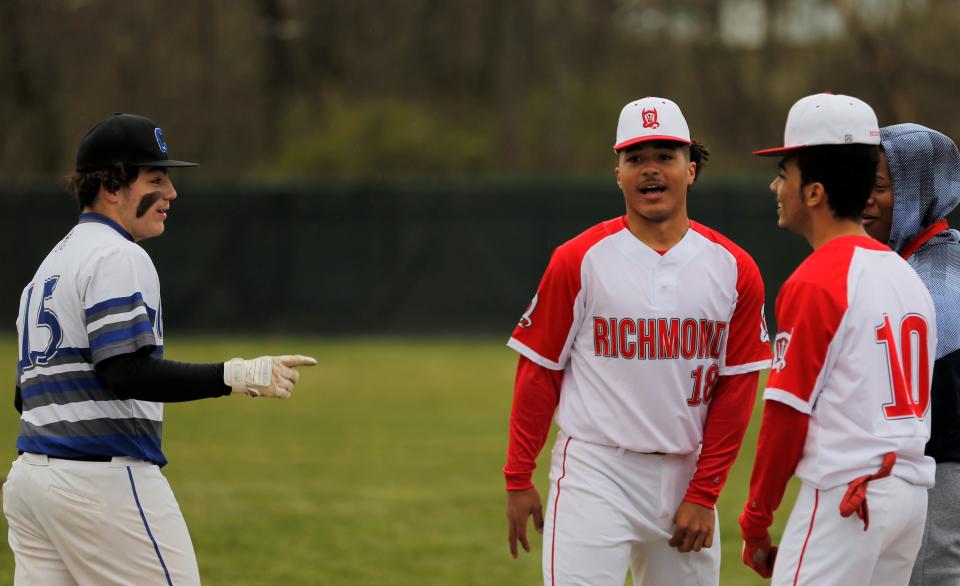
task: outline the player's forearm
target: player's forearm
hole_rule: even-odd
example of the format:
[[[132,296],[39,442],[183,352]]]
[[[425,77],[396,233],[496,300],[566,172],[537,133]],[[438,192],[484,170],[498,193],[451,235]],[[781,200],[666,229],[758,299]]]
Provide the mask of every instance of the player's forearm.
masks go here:
[[[180,402],[229,395],[232,389],[223,383],[223,363],[203,364],[186,363],[153,358],[142,353],[119,355],[105,360],[96,366],[96,371],[107,384],[111,391],[122,397],[140,400],[162,402]]]
[[[753,470],[751,477],[749,497],[739,521],[744,539],[762,538],[773,521],[773,514],[782,500],[788,482],[793,474],[802,455],[809,423],[809,416],[777,401],[767,400],[765,405]]]
[[[759,376],[757,371],[738,375],[721,377],[714,391],[714,397],[705,423],[702,447],[696,472],[688,487],[684,499],[707,507],[713,508],[728,477],[730,468],[735,460],[740,448],[753,408]]]
[[[506,465],[503,469],[508,490],[523,490],[533,487],[531,478],[536,465],[536,459],[542,449],[549,433],[552,417],[557,407],[562,379],[562,371],[553,371],[538,365],[522,356],[518,362],[510,424],[510,434]]]

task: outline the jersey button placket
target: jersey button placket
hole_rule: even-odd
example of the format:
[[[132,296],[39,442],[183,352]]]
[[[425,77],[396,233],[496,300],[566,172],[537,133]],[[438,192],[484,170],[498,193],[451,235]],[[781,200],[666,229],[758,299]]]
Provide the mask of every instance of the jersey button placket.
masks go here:
[[[661,262],[655,267],[653,283],[654,287],[654,301],[657,307],[664,309],[674,309],[676,306],[676,277],[674,267],[670,266],[670,263]]]

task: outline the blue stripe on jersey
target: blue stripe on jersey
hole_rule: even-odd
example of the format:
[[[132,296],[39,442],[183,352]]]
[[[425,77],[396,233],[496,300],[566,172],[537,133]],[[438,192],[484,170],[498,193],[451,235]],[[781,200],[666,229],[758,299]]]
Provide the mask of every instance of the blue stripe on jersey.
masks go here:
[[[92,390],[105,389],[101,383],[92,372],[86,371],[75,374],[78,376],[58,380],[32,379],[21,384],[21,396],[24,401],[41,394],[53,394],[83,390]]]
[[[98,303],[85,310],[85,315],[87,318],[105,309],[113,307],[129,305],[145,305],[141,292],[137,292],[127,297],[112,298]]]
[[[90,349],[95,352],[105,346],[129,340],[134,340],[140,335],[148,333],[153,335],[153,329],[148,320],[145,319],[132,322],[126,327],[101,334],[96,334],[90,337]]]
[[[64,359],[71,358],[81,358],[85,362],[92,363],[92,353],[89,348],[62,347],[57,349],[53,357],[48,361],[47,365],[50,366],[61,363],[72,362],[77,362],[76,360],[72,361]],[[55,362],[54,359],[59,359],[59,362]]]
[[[48,368],[60,365],[82,363],[88,363],[92,364],[92,352],[87,348],[62,347],[57,349],[44,366]],[[32,372],[34,369],[33,365],[29,364],[25,367],[18,363],[18,368],[17,383],[19,384],[23,382],[22,376],[24,372]]]
[[[86,348],[60,347],[47,363],[46,368],[67,364],[86,363],[93,364],[92,352]],[[57,376],[52,373],[48,375],[40,374],[25,382],[22,377],[25,371],[18,365],[16,382],[24,390],[33,386],[38,382],[43,381],[49,383],[49,377]],[[164,345],[155,345],[149,356],[157,358],[163,358]],[[77,371],[72,374],[78,378],[87,378],[95,376],[92,371]],[[28,368],[26,372],[32,372],[34,368]],[[85,389],[96,388],[84,386]],[[61,376],[68,373],[61,373]]]
[[[84,213],[80,215],[79,223],[102,223],[112,228],[128,240],[132,242],[134,241],[133,237],[123,228],[119,224],[108,218],[99,214],[93,213]]]
[[[125,456],[153,462],[162,467],[168,462],[160,449],[160,439],[145,434],[138,436],[118,435],[82,437],[17,436],[17,449],[26,452],[45,454],[52,457],[71,458],[94,455],[99,456]]]
[[[154,547],[155,551],[165,575],[168,586],[174,586],[157,542],[153,535],[140,502],[131,468],[128,466],[126,467],[136,505],[138,509],[146,532]]]

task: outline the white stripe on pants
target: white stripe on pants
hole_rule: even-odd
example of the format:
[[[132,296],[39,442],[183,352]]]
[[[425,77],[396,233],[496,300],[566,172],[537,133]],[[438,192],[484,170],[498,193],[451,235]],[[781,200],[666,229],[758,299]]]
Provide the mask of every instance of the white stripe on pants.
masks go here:
[[[903,586],[907,583],[920,543],[926,514],[927,491],[925,487],[912,485],[897,477],[889,476],[883,479],[871,481],[868,486],[869,529],[864,531],[864,522],[855,514],[845,518],[840,515],[839,504],[847,489],[846,484],[827,490],[820,490],[802,484],[782,538],[776,559],[772,581],[772,586]]]
[[[719,524],[715,525],[713,546],[699,552],[681,553],[667,544],[672,534],[674,516],[695,470],[697,455],[666,455],[637,453],[571,439],[560,432],[553,450],[550,476],[551,484],[544,524],[543,577],[545,586],[623,586],[628,568],[632,571],[635,585],[706,586],[718,584],[720,555]]]
[[[156,465],[129,458],[114,458],[109,462],[87,462],[56,459],[34,454],[22,454],[14,463],[3,489],[3,509],[9,525],[8,541],[15,558],[14,585],[19,586],[129,585],[142,586],[157,585],[192,586],[200,584],[198,567],[187,527],[169,484]]]

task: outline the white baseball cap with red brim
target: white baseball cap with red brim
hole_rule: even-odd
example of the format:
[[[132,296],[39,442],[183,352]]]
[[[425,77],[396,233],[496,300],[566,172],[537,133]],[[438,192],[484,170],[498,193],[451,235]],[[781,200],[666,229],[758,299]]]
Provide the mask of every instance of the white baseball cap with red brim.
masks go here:
[[[678,105],[669,99],[655,97],[647,97],[628,103],[621,111],[618,124],[614,150],[618,151],[632,145],[648,141],[668,141],[691,144],[689,129]]]
[[[798,149],[811,146],[854,144],[880,145],[880,132],[877,118],[872,108],[864,102],[854,97],[828,93],[821,93],[802,98],[793,105],[788,113],[784,134],[784,146],[754,151],[753,155],[768,156],[779,156]]]

